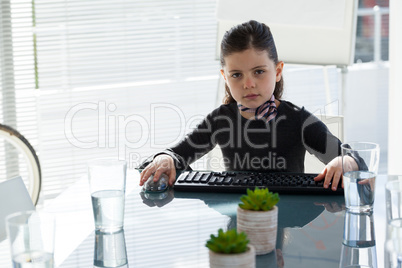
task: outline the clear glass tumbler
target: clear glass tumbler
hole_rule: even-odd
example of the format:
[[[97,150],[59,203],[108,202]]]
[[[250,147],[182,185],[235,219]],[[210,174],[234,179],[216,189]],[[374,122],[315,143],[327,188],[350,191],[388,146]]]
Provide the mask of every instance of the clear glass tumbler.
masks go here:
[[[6,226],[8,235],[10,242],[10,248],[13,265],[16,268],[26,268],[30,267],[41,268],[50,268],[54,267],[54,247],[55,225],[55,217],[51,214],[42,212],[30,211],[24,211],[11,214],[6,217]]]
[[[386,240],[384,246],[384,264],[386,268],[398,268],[402,267],[402,178],[398,178],[397,180],[392,180],[387,182],[385,187],[386,199],[386,209],[387,221]]]
[[[92,203],[95,225],[95,229],[104,232],[116,232],[122,229],[124,224],[125,191],[126,181],[126,161],[124,161],[113,159],[97,159],[89,162],[88,167],[88,175],[90,187]]]
[[[378,144],[367,142],[352,142],[350,143],[345,143],[341,145],[342,151],[342,156],[343,178],[344,187],[345,205],[348,210],[355,212],[365,212],[372,211],[374,202],[375,190],[375,182],[378,170],[380,149]],[[354,162],[357,169],[350,163]]]

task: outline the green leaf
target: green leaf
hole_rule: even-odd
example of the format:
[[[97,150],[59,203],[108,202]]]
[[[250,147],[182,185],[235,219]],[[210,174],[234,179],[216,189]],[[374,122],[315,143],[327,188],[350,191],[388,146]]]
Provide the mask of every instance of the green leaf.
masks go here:
[[[244,232],[238,233],[236,229],[232,229],[225,232],[219,228],[217,236],[211,235],[209,240],[206,243],[206,247],[215,252],[228,254],[233,253],[239,253],[247,251],[247,246],[249,242],[247,236]]]
[[[264,211],[271,210],[279,201],[279,195],[276,193],[269,192],[268,188],[263,188],[261,189],[257,187],[253,191],[249,189],[247,189],[247,195],[244,195],[240,197],[241,202],[243,202],[238,205],[243,209],[249,210]]]

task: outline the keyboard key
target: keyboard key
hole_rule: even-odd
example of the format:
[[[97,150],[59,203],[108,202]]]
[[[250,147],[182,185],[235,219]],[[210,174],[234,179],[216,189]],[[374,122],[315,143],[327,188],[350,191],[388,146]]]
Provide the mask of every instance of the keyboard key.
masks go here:
[[[225,178],[226,177],[218,177],[215,183],[217,185],[222,185]]]
[[[208,183],[208,185],[214,185],[218,179],[218,177],[214,176],[212,176]]]
[[[248,180],[249,179],[245,178],[244,179],[240,181],[240,185],[246,186],[247,184],[248,186]]]
[[[240,185],[241,181],[241,179],[237,178],[235,180],[234,178],[233,185]]]
[[[181,174],[177,181],[179,183],[184,183],[185,181],[185,180],[189,174],[187,173],[189,172],[184,172],[186,173]]]
[[[233,180],[233,178],[231,177],[227,177],[223,180],[223,184],[225,185],[229,185],[232,184]]]
[[[200,180],[200,183],[206,183],[210,180],[211,176],[210,172],[209,174],[203,174],[203,175]]]
[[[193,178],[194,178],[197,173],[198,172],[192,172],[185,178],[185,182],[191,182]]]
[[[199,183],[201,178],[203,175],[202,173],[197,173],[195,177],[194,177],[192,181],[195,183]]]

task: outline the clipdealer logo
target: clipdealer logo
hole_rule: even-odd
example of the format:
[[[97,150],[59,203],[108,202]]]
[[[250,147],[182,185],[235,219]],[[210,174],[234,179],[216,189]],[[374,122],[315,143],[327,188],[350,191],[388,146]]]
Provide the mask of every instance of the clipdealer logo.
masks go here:
[[[128,153],[128,157],[133,161],[137,162],[141,161],[139,154],[134,152],[129,152],[128,149],[133,150],[137,150],[146,146],[155,149],[164,149],[172,146],[180,141],[184,136],[187,131],[192,129],[204,116],[198,115],[190,118],[186,121],[183,111],[174,105],[166,103],[155,103],[150,105],[150,117],[148,121],[144,116],[137,114],[125,115],[117,113],[117,106],[113,103],[108,103],[105,101],[87,102],[77,104],[73,106],[67,111],[64,121],[64,131],[67,141],[72,145],[81,149],[110,148],[118,149],[118,155],[119,159],[125,159]],[[167,142],[157,142],[159,136],[156,131],[157,113],[165,113],[168,111],[174,114],[174,121],[177,122],[173,139]],[[97,128],[95,136],[89,138],[80,136],[79,122],[85,122],[86,119],[96,123],[93,125]],[[135,128],[135,136],[129,131]]]
[[[162,150],[173,146],[182,140],[186,133],[192,130],[205,117],[201,115],[192,116],[186,120],[184,112],[177,106],[166,103],[156,103],[150,105],[150,118],[148,119],[138,114],[125,115],[117,113],[117,106],[113,103],[108,103],[104,101],[79,103],[73,106],[67,111],[64,122],[65,137],[71,145],[81,149],[110,148],[117,149],[119,159],[129,159],[129,162],[136,166],[151,155],[151,152],[142,157],[138,150],[144,147],[153,149]],[[230,117],[218,116],[214,120],[218,120],[226,126],[213,133],[211,138],[217,143],[217,135],[227,133],[228,137],[221,146],[237,147],[241,148],[244,141],[249,146],[257,148],[276,148],[278,135],[276,125],[286,121],[286,116],[280,116],[275,121],[275,126],[266,129],[271,132],[271,139],[263,144],[255,144],[248,134],[256,134],[260,131],[241,127],[240,123],[234,125]],[[256,159],[247,154],[233,158],[239,168],[246,166],[263,166],[281,168],[286,167],[286,159],[273,153],[262,159]],[[175,136],[171,140],[157,143],[157,135],[156,130],[157,116],[167,112],[174,115]],[[337,145],[326,138],[325,150],[319,152],[305,144],[305,148],[311,153],[315,154],[318,158],[323,159],[337,150]],[[79,132],[79,124],[83,124],[91,120],[97,129],[93,137],[83,137]],[[318,121],[313,114],[303,122],[302,130]],[[231,159],[207,159],[208,163],[219,163],[220,168],[224,167],[226,163]],[[199,149],[205,148],[206,144],[193,144],[189,138],[189,143]],[[210,131],[212,122],[207,122],[205,129],[198,132]],[[304,137],[302,132],[302,142],[304,143]],[[232,133],[238,133],[237,138]],[[132,129],[135,129],[135,136],[133,133]]]

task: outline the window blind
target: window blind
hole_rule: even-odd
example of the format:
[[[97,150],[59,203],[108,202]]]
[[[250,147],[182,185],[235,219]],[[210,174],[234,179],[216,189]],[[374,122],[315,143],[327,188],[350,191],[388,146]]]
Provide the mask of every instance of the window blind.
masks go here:
[[[0,117],[0,123],[5,124],[22,132],[26,135],[32,145],[38,145],[36,125],[35,102],[35,98],[32,94],[32,84],[34,84],[34,69],[30,67],[34,65],[32,25],[32,12],[26,2],[18,1],[14,2],[8,0],[0,2],[0,83],[1,87],[0,98],[1,102]],[[20,175],[21,175],[26,183],[28,183],[28,164],[24,159],[22,153],[17,150],[13,145],[0,137],[0,181]]]
[[[215,59],[215,42],[216,36],[215,1],[56,1],[2,1],[1,49],[4,56],[1,61],[2,102],[1,121],[18,129],[34,146],[40,158],[43,177],[41,200],[53,198],[79,178],[86,174],[86,161],[96,157],[114,157],[125,158],[131,167],[135,167],[145,158],[171,144],[184,134],[192,119],[201,117],[213,108],[215,103],[210,101],[216,90],[220,65]]]

